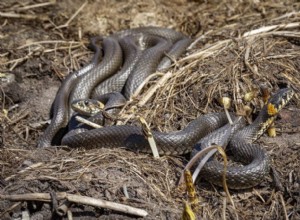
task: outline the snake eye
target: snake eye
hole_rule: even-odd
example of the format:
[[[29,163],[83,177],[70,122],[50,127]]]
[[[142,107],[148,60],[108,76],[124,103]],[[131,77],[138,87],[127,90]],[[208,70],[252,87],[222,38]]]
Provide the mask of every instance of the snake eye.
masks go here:
[[[84,102],[85,105],[88,105],[89,103],[86,99]]]

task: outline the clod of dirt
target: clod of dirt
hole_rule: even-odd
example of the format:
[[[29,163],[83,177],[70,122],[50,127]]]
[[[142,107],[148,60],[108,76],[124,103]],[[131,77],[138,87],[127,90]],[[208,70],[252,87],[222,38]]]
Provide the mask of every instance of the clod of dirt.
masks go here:
[[[17,82],[13,81],[14,82],[5,83],[3,87],[2,85],[3,93],[4,93],[6,98],[8,99],[13,103],[17,103],[21,102],[24,96],[24,91],[19,85]]]

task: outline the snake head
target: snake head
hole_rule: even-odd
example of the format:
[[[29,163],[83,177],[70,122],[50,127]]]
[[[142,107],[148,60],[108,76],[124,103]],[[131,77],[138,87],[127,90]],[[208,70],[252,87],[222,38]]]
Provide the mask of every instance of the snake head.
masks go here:
[[[267,111],[269,116],[273,116],[277,114],[290,100],[293,96],[294,95],[294,91],[292,89],[288,88],[283,88],[285,89],[281,89],[274,94],[268,101],[267,104]]]
[[[91,99],[79,99],[81,100],[76,100],[72,102],[71,106],[74,111],[80,114],[87,116],[92,116],[98,113],[104,109],[104,104],[101,102],[97,100]]]

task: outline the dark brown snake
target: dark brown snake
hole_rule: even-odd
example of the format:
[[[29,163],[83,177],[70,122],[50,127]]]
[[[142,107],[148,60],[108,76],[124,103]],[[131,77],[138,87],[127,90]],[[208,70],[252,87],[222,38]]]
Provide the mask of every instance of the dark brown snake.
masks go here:
[[[70,133],[64,136],[60,144],[63,131],[67,126],[72,112],[70,105],[74,100],[94,97],[110,92],[122,92],[128,100],[133,92],[148,75],[159,69],[166,69],[172,61],[181,55],[191,40],[182,34],[169,29],[153,27],[148,27],[123,31],[103,39],[103,60],[97,63],[101,53],[98,48],[92,63],[78,72],[69,75],[62,84],[58,92],[53,105],[53,120],[38,143],[39,147],[44,147],[61,144],[73,147],[82,147],[86,148],[105,147],[118,148],[122,147],[136,151],[150,153],[149,145],[140,127],[128,125],[112,126],[90,130],[79,133]],[[269,105],[279,111],[289,100],[293,94],[292,89],[282,89],[272,97],[263,109],[253,124],[242,129],[241,122],[236,127],[240,129],[232,129],[230,149],[238,156],[240,161],[248,165],[239,168],[229,167],[227,173],[230,188],[246,188],[258,184],[269,171],[269,160],[264,150],[252,143],[262,134],[275,118],[276,114],[270,115],[268,111]],[[225,142],[224,137],[224,128],[220,128],[228,123],[225,113],[213,113],[205,115],[194,120],[183,130],[169,133],[153,132],[154,137],[160,154],[176,155],[191,152],[197,143],[204,147],[209,143]],[[223,166],[212,160],[205,167],[204,171],[208,176],[208,180],[219,185],[222,176]],[[210,138],[199,141],[211,132]],[[233,135],[234,130],[238,130],[236,135]],[[217,132],[212,132],[218,129],[222,129]]]

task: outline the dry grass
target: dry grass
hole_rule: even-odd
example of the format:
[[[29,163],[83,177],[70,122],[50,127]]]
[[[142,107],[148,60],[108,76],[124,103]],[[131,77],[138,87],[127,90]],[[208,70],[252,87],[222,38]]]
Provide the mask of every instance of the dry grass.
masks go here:
[[[274,38],[272,32],[259,34],[252,37],[223,40],[210,45],[208,48],[197,48],[188,56],[178,61],[177,67],[172,71],[172,75],[168,81],[156,91],[152,99],[138,112],[162,130],[171,130],[178,123],[178,119],[188,120],[189,121],[201,114],[213,111],[220,111],[221,107],[218,101],[219,98],[226,96],[233,98],[235,110],[241,110],[243,102],[243,98],[246,93],[266,86],[272,91],[278,90],[278,86],[284,87],[288,86],[294,89],[296,94],[293,100],[296,106],[300,107],[299,96],[300,83],[299,68],[299,47],[292,44],[284,37],[278,37]],[[257,100],[252,103],[259,108],[262,104],[262,101]],[[165,118],[165,124],[161,122],[161,118]]]
[[[137,98],[124,109],[122,117],[136,120],[134,116],[141,115],[157,129],[167,131],[180,129],[200,114],[223,110],[217,100],[224,95],[233,98],[235,111],[241,108],[243,94],[266,84],[273,92],[280,86],[290,86],[297,92],[290,106],[300,108],[300,68],[299,3],[290,0],[283,3],[279,0],[239,2],[234,0],[214,1],[191,1],[179,0],[170,2],[164,1],[95,1],[86,3],[66,0],[61,2],[50,2],[36,3],[31,1],[21,4],[17,1],[4,1],[0,3],[2,21],[1,22],[0,37],[3,41],[0,50],[0,73],[21,73],[24,85],[29,93],[24,104],[16,105],[2,91],[1,102],[0,127],[2,146],[0,157],[1,172],[0,185],[1,194],[12,194],[34,192],[62,192],[75,193],[119,202],[146,209],[150,214],[147,219],[167,218],[174,219],[181,217],[182,199],[186,199],[184,194],[175,187],[185,163],[185,158],[165,157],[156,160],[149,156],[118,149],[71,150],[65,148],[35,149],[37,138],[42,131],[42,123],[48,112],[38,111],[30,100],[42,92],[36,86],[44,86],[43,82],[53,81],[52,77],[63,78],[66,74],[88,62],[92,53],[85,46],[89,35],[108,34],[122,29],[144,25],[155,25],[171,27],[191,35],[196,40],[185,56],[178,60],[165,78],[162,86],[157,86],[162,78],[156,77],[148,83]],[[206,219],[236,219],[236,213],[242,219],[296,219],[299,215],[299,155],[299,138],[291,135],[282,135],[283,142],[266,139],[264,143],[281,175],[285,188],[285,192],[275,192],[269,181],[252,190],[231,192],[235,208],[226,200],[223,190],[204,183],[199,184],[200,207],[196,216]],[[17,214],[22,203],[8,203],[1,200],[0,209],[2,215],[15,211]],[[260,109],[262,101],[258,97],[250,105]],[[148,100],[143,103],[143,99],[153,86],[156,86],[155,93],[151,93]],[[110,215],[114,218],[114,213],[104,213],[94,208],[93,211],[99,215]],[[281,148],[286,143],[291,147]],[[126,198],[126,187],[130,198]]]

